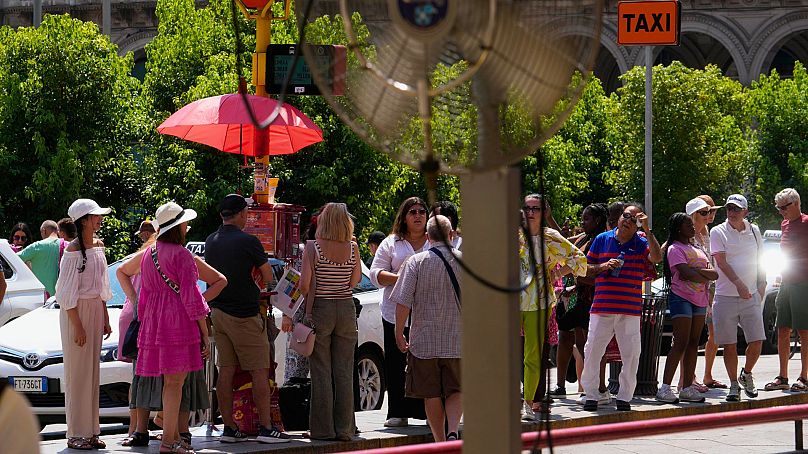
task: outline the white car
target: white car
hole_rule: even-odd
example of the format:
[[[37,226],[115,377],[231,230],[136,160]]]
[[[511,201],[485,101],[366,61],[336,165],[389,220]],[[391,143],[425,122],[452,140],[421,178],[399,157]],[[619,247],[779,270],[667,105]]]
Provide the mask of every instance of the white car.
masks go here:
[[[64,372],[59,320],[59,303],[52,299],[49,303],[22,316],[13,322],[0,328],[0,380],[8,380],[14,388],[26,394],[42,425],[64,421]],[[363,306],[359,321],[359,354],[357,364],[360,380],[360,410],[380,409],[383,400],[385,385],[383,370],[383,336],[380,311],[381,291],[371,284],[363,264],[363,278],[353,293]],[[132,364],[117,360],[118,337],[120,333],[117,328],[125,297],[115,277],[115,273],[122,260],[109,265],[108,271],[114,298],[107,302],[110,324],[113,328],[112,336],[103,341],[100,359],[100,416],[104,421],[128,419],[128,392],[132,377]],[[281,333],[275,342],[278,382],[283,381],[287,334]],[[277,326],[281,325],[281,312],[274,308],[273,313]]]
[[[30,270],[11,248],[6,239],[0,239],[0,258],[7,285],[7,289],[0,306],[0,327],[5,324],[35,309],[43,306],[46,301],[44,287]]]

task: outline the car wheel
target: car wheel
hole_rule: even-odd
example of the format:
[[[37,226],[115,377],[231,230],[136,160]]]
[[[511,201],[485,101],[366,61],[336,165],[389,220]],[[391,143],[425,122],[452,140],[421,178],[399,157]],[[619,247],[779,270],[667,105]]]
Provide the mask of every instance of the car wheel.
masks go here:
[[[357,369],[359,381],[359,411],[377,410],[382,407],[386,385],[383,369],[383,360],[377,353],[366,349],[361,349],[357,359]]]
[[[766,337],[762,345],[762,354],[775,354],[778,352],[777,343],[777,329],[775,325],[777,312],[775,303],[776,293],[774,293],[767,296],[763,311],[763,320]]]

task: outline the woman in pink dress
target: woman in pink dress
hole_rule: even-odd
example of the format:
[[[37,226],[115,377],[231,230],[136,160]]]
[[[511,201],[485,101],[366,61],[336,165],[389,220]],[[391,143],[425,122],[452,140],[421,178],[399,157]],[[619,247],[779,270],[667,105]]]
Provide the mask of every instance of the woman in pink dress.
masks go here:
[[[138,339],[138,358],[136,366],[137,376],[163,376],[163,435],[160,453],[193,453],[192,449],[180,439],[177,425],[182,387],[188,372],[200,370],[209,352],[209,344],[206,320],[209,309],[197,285],[198,272],[192,253],[183,247],[188,222],[196,217],[196,211],[185,209],[170,201],[157,209],[156,218],[159,228],[156,244],[143,254],[141,264],[141,289],[138,301],[138,314],[141,324]]]

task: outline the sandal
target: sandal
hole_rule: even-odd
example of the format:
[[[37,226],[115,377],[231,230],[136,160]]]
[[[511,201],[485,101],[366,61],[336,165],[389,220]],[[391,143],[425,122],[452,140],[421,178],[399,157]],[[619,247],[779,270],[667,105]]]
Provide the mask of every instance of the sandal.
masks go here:
[[[695,389],[700,393],[705,393],[709,391],[709,387],[704,384],[697,382],[698,381],[693,381],[691,385],[694,389]]]
[[[131,434],[121,442],[121,445],[127,447],[145,447],[149,445],[149,435],[145,433],[134,432]]]
[[[788,378],[782,376],[778,376],[771,382],[767,383],[764,387],[764,391],[783,390],[789,390]]]
[[[161,443],[159,453],[168,454],[166,453],[189,454],[195,454],[194,450],[185,446],[183,441],[178,441],[170,445],[166,445]]]
[[[714,389],[727,389],[727,385],[723,383],[718,380],[714,380],[710,382],[705,382],[704,384],[707,388]]]
[[[67,446],[69,449],[84,450],[90,450],[95,449],[91,443],[89,438],[79,437],[72,437],[67,440]]]
[[[803,392],[808,391],[808,380],[805,379],[807,378],[799,377],[791,386],[790,390],[793,392]]]
[[[94,449],[105,449],[106,447],[106,443],[98,438],[101,435],[95,435],[89,439],[89,442]]]

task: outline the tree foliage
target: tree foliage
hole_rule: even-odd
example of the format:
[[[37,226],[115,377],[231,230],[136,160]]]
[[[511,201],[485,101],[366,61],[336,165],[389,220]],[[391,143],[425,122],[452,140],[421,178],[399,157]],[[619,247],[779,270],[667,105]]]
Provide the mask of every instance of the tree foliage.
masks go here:
[[[130,76],[133,65],[132,56],[119,57],[114,46],[95,24],[72,19],[67,15],[55,16],[45,16],[40,28],[0,28],[0,162],[5,170],[0,183],[0,212],[6,228],[16,221],[28,221],[35,230],[43,219],[64,217],[70,203],[79,196],[97,198],[100,202],[116,207],[115,216],[120,216],[125,200],[121,178],[124,174],[118,164],[126,161],[133,132],[141,128],[144,120],[139,114],[138,81]]]
[[[743,88],[738,82],[722,76],[717,67],[709,66],[704,70],[687,69],[679,61],[667,66],[656,66],[653,73],[653,214],[657,229],[665,226],[670,215],[683,209],[688,200],[700,194],[710,194],[718,200],[732,193],[741,193],[751,196],[757,195],[764,178],[759,174],[765,164],[757,150],[746,140],[745,125],[742,117],[744,97]],[[611,96],[608,108],[609,121],[607,135],[612,151],[612,170],[606,179],[616,197],[629,200],[644,201],[644,67],[636,67],[623,75],[624,86]]]

